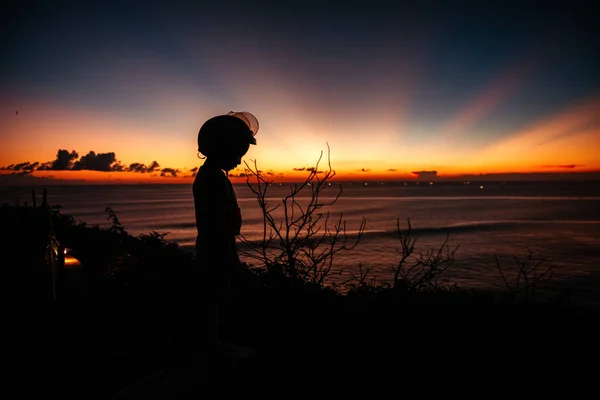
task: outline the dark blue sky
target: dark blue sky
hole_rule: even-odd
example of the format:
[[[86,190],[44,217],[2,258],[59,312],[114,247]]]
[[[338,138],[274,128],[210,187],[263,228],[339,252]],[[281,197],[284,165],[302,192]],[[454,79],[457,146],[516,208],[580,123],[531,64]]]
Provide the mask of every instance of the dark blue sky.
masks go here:
[[[305,135],[307,146],[322,146],[326,140],[339,149],[341,165],[403,159],[407,167],[423,159],[422,168],[454,168],[464,157],[460,151],[427,159],[427,151],[447,150],[450,144],[476,152],[541,122],[551,120],[600,95],[600,17],[589,1],[551,2],[426,2],[410,3],[369,1],[361,2],[225,2],[217,7],[207,2],[170,2],[149,6],[141,2],[41,2],[13,1],[3,8],[0,77],[1,104],[4,110],[43,104],[101,114],[107,118],[153,125],[156,135],[168,136],[178,151],[184,151],[182,143],[206,117],[231,109],[246,109],[260,116],[264,146],[256,153],[277,166],[284,161],[269,154],[295,145],[284,132]],[[106,151],[113,143],[118,153],[133,158],[136,153],[116,142],[97,142]],[[382,145],[359,149],[354,144],[369,135]],[[93,146],[94,142],[82,130],[72,143]],[[0,133],[17,146],[16,134],[6,124]],[[289,163],[300,163],[308,148],[300,148]],[[579,125],[596,125],[600,122],[591,116]],[[139,157],[151,157],[151,148],[140,151]],[[175,151],[165,157],[172,163],[177,157]]]

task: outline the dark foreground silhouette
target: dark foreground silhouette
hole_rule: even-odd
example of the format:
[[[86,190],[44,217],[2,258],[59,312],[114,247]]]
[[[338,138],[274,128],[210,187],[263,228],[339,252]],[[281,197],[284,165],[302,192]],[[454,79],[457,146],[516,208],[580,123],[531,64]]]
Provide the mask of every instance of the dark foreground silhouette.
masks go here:
[[[205,278],[197,271],[194,258],[155,232],[137,237],[129,236],[110,209],[111,229],[103,229],[76,223],[71,217],[42,208],[3,206],[0,210],[2,220],[3,344],[6,390],[16,390],[21,397],[31,393],[83,398],[176,398],[197,396],[243,398],[274,393],[290,398],[338,398],[361,393],[375,399],[406,394],[457,393],[518,395],[563,392],[573,395],[595,384],[599,326],[597,309],[577,307],[559,299],[542,303],[518,303],[506,301],[490,292],[461,291],[418,292],[361,286],[344,294],[282,276],[278,271],[238,270],[219,317],[222,340],[256,350],[256,354],[205,353],[200,342],[203,330],[211,325],[198,311],[197,299]]]
[[[242,222],[241,213],[233,187],[228,178],[228,172],[239,165],[252,144],[256,144],[255,136],[258,130],[258,122],[254,116],[247,112],[237,113],[231,112],[225,115],[216,116],[206,121],[201,127],[197,137],[198,153],[203,155],[205,160],[198,170],[192,187],[197,235],[195,246],[195,252],[197,267],[201,274],[196,281],[203,284],[197,291],[197,310],[202,313],[201,319],[213,322],[212,326],[206,326],[198,333],[204,337],[203,341],[206,351],[216,351],[219,346],[221,333],[219,318],[223,303],[235,274],[240,265],[240,260],[236,247],[236,238],[240,233]]]

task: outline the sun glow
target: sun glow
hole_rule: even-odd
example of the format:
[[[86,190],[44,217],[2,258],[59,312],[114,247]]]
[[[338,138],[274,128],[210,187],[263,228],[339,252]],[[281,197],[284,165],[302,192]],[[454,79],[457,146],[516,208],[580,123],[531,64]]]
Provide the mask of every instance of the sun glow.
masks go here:
[[[439,138],[428,141],[417,141],[418,132],[407,126],[403,132],[398,132],[398,120],[373,114],[359,119],[333,119],[329,122],[324,115],[317,117],[289,106],[291,101],[288,94],[277,93],[277,88],[268,89],[282,102],[271,110],[257,106],[261,127],[257,137],[258,145],[251,147],[243,161],[251,163],[256,159],[258,167],[276,181],[305,179],[307,168],[314,167],[321,156],[319,169],[328,168],[328,145],[331,164],[339,179],[411,179],[413,171],[437,171],[439,177],[478,173],[600,171],[600,98],[594,98],[568,108],[517,131],[506,133],[501,139],[473,148],[461,148],[453,142],[452,136],[471,125],[484,111],[489,110],[510,92],[493,86],[477,101],[458,114]],[[152,173],[81,171],[35,171],[33,177],[91,183],[189,183],[193,178],[194,170],[204,162],[196,157],[195,138],[200,119],[195,116],[184,116],[182,124],[174,128],[179,134],[170,136],[169,132],[146,122],[123,117],[115,117],[105,113],[56,105],[31,104],[27,111],[17,115],[3,115],[1,122],[6,133],[0,155],[0,167],[29,160],[52,161],[58,148],[75,150],[82,156],[92,149],[98,153],[114,151],[119,162],[125,166],[138,162],[148,165],[153,161],[160,163],[160,169]],[[243,181],[244,164],[231,173],[233,181]],[[520,82],[520,76],[510,77],[509,82]],[[5,169],[2,174],[13,172]]]
[[[524,129],[511,134],[484,149],[471,159],[469,165],[465,165],[466,169],[482,168],[486,171],[492,172],[540,171],[560,170],[560,165],[578,165],[584,171],[600,170],[600,99],[596,98],[570,108],[548,119],[535,123]]]

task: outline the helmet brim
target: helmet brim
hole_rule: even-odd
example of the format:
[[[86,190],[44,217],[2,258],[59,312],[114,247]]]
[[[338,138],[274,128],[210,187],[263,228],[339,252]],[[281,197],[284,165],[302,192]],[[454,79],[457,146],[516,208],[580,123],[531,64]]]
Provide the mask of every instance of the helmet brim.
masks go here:
[[[237,112],[231,111],[227,113],[227,114],[238,118],[242,120],[247,126],[254,136],[256,135],[259,129],[259,124],[257,119],[254,115],[247,111]],[[256,144],[255,140],[252,144]]]

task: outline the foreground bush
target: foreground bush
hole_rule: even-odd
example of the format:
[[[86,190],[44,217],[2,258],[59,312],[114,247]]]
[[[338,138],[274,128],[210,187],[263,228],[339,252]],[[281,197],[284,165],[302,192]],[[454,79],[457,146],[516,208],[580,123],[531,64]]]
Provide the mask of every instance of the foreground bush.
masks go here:
[[[576,361],[579,354],[596,355],[595,340],[598,330],[598,312],[551,303],[516,302],[511,298],[504,299],[487,292],[468,291],[458,288],[422,287],[419,291],[397,285],[372,285],[360,276],[344,291],[274,268],[264,268],[240,273],[232,284],[232,290],[220,309],[223,339],[258,348],[260,356],[277,366],[285,362],[299,366],[284,374],[275,367],[272,379],[285,380],[299,389],[318,384],[319,380],[310,380],[315,364],[330,371],[344,371],[336,375],[341,382],[360,386],[367,376],[374,376],[378,383],[403,388],[458,390],[481,385],[511,392],[528,388],[538,392],[550,381],[566,383],[587,375]],[[205,324],[195,302],[201,278],[194,269],[194,258],[167,241],[163,232],[134,236],[127,233],[112,210],[106,210],[113,226],[103,229],[76,222],[56,209],[42,210],[30,207],[1,206],[0,213],[3,222],[2,243],[4,285],[5,325],[12,334],[11,346],[20,358],[24,349],[39,349],[28,358],[34,362],[77,354],[76,366],[111,363],[136,366],[123,374],[130,379],[149,365],[180,365],[188,360]],[[82,262],[79,269],[62,268],[59,249],[65,247]]]

